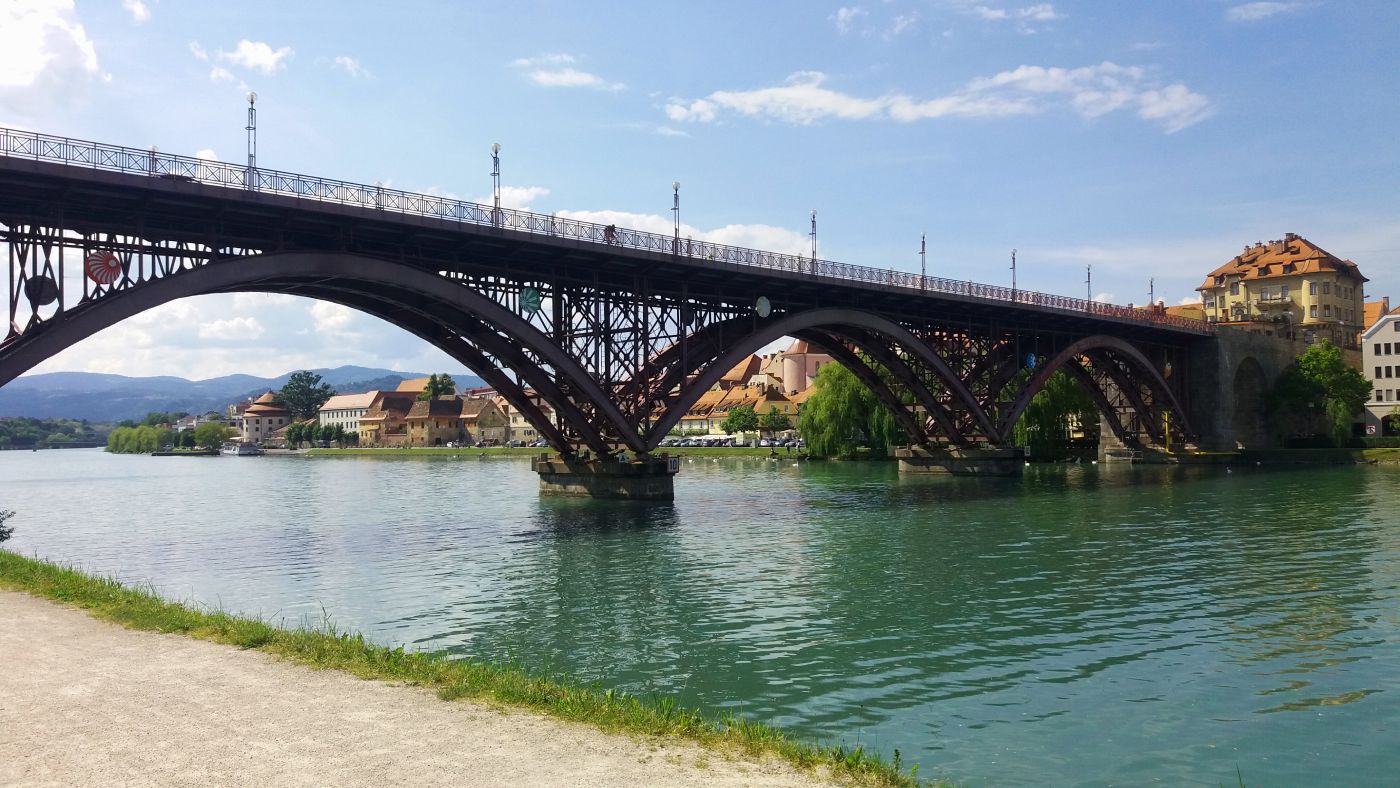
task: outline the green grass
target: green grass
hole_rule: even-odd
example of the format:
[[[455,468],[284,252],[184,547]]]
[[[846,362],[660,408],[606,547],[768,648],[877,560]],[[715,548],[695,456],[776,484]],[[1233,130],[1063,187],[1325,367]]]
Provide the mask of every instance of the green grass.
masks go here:
[[[308,449],[304,453],[310,456],[368,456],[393,458],[404,457],[470,457],[474,458],[487,457],[531,457],[544,453],[551,453],[552,449],[523,447],[469,448],[409,447],[407,448],[318,448]]]
[[[891,761],[860,746],[816,745],[796,741],[778,728],[733,715],[711,716],[664,696],[642,697],[575,681],[559,675],[534,675],[517,665],[502,665],[375,645],[359,634],[340,631],[329,621],[318,628],[286,629],[260,620],[163,600],[151,591],[0,550],[0,588],[24,592],[87,610],[91,615],[135,629],[177,634],[265,652],[312,668],[341,670],[364,679],[402,682],[434,689],[442,700],[466,698],[527,709],[558,718],[591,724],[605,731],[685,739],[723,751],[736,751],[753,757],[776,755],[803,769],[822,770],[843,781],[870,786],[926,785],[917,779],[918,766],[905,770],[897,752]]]
[[[1370,448],[1360,450],[1361,457],[1367,460],[1372,460],[1383,463],[1396,463],[1400,462],[1400,448]]]

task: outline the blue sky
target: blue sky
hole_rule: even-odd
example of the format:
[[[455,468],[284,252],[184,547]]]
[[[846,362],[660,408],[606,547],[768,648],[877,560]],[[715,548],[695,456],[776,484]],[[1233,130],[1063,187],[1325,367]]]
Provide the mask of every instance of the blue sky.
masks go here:
[[[142,0],[67,3],[12,0],[0,6],[0,124],[232,161],[244,159],[244,93],[258,91],[260,166],[482,199],[490,195],[490,144],[500,141],[505,202],[516,207],[670,231],[671,181],[680,180],[686,234],[768,249],[806,249],[809,212],[816,209],[822,258],[917,271],[920,232],[928,233],[930,274],[1009,284],[1009,250],[1018,249],[1018,284],[1029,289],[1083,296],[1086,265],[1093,265],[1093,293],[1116,303],[1146,303],[1150,277],[1159,298],[1175,304],[1245,244],[1296,232],[1362,266],[1371,296],[1400,295],[1400,47],[1400,4],[1388,2],[998,2],[994,0],[631,4],[587,3],[207,3]],[[428,370],[460,367],[412,337],[342,308],[295,298],[208,296],[160,308],[74,347],[40,368],[205,376],[353,363]]]

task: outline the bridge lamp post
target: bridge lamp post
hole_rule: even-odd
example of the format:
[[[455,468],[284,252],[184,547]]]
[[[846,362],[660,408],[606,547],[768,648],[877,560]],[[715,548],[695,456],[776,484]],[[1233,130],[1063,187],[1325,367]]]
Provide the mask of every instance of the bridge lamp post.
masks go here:
[[[247,94],[248,108],[247,124],[246,129],[247,135],[247,166],[246,187],[251,190],[256,190],[256,114],[255,103],[257,99],[256,92],[251,91]]]
[[[814,208],[811,212],[811,227],[810,231],[811,247],[811,271],[814,275],[817,271],[817,242],[816,238],[817,230],[817,212]]]
[[[673,189],[673,209],[674,219],[674,235],[673,248],[675,253],[679,254],[679,231],[680,227],[679,212],[680,208],[679,191],[680,184],[679,181],[673,181],[672,185]]]
[[[499,224],[501,207],[500,204],[500,161],[499,154],[501,147],[500,143],[496,142],[491,145],[493,168],[492,172],[493,186],[493,224]]]

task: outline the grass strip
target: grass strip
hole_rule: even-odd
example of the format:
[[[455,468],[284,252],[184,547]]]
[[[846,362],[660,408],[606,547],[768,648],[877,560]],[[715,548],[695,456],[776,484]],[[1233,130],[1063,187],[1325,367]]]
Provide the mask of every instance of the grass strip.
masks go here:
[[[734,715],[715,717],[679,705],[674,698],[663,696],[645,698],[556,675],[532,675],[522,667],[451,658],[441,653],[414,652],[373,644],[360,634],[340,631],[329,621],[320,628],[285,629],[257,619],[165,601],[153,592],[0,549],[0,588],[24,592],[84,609],[97,617],[135,629],[177,634],[265,652],[312,668],[341,670],[364,679],[403,682],[432,689],[444,700],[468,698],[522,708],[566,720],[591,724],[605,731],[681,738],[722,750],[736,750],[753,757],[776,755],[803,769],[821,769],[843,781],[872,786],[925,786],[917,777],[917,765],[906,771],[897,752],[891,761],[860,746],[816,745],[796,741],[780,729]]]

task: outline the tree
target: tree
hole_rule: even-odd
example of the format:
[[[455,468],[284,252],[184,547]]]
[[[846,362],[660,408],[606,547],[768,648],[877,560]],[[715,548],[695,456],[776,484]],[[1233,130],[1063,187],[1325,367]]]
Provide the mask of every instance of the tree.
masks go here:
[[[329,385],[321,382],[321,377],[317,374],[306,371],[299,371],[292,374],[274,399],[289,410],[293,421],[300,421],[316,418],[322,405],[337,392]]]
[[[740,405],[729,410],[720,427],[726,434],[730,434],[755,431],[758,427],[758,418],[752,405]]]
[[[306,432],[308,426],[315,427],[302,422],[293,421],[286,428],[284,432],[284,438],[287,448],[292,449],[299,448],[302,442],[307,440]]]
[[[889,446],[904,442],[905,438],[894,416],[854,374],[837,362],[821,366],[814,382],[816,390],[804,405],[799,414],[798,425],[811,453],[820,456],[854,456],[859,445],[867,445],[873,451],[882,452]]]
[[[193,437],[196,444],[205,448],[214,449],[219,447],[222,443],[230,438],[235,431],[230,428],[217,422],[210,421],[201,424],[193,430]]]
[[[12,535],[14,530],[12,526],[8,527],[4,523],[14,516],[14,512],[7,510],[0,510],[0,543],[8,540]]]
[[[1311,346],[1281,375],[1269,397],[1269,408],[1276,431],[1286,434],[1312,433],[1321,428],[1336,445],[1343,445],[1351,436],[1351,425],[1354,417],[1362,413],[1372,394],[1372,384],[1357,370],[1347,365],[1339,348],[1324,340]]]
[[[1030,447],[1032,455],[1045,456],[1062,447],[1070,440],[1070,425],[1077,422],[1085,433],[1095,432],[1099,413],[1094,401],[1081,385],[1063,371],[1055,371],[1022,413],[1014,428],[1014,440],[1017,446]]]
[[[455,395],[455,381],[450,374],[443,373],[430,375],[425,390],[418,395],[417,400],[422,401],[431,400],[443,396]]]
[[[785,414],[779,412],[777,406],[771,406],[768,412],[761,417],[761,428],[773,434],[792,429],[791,419]]]

